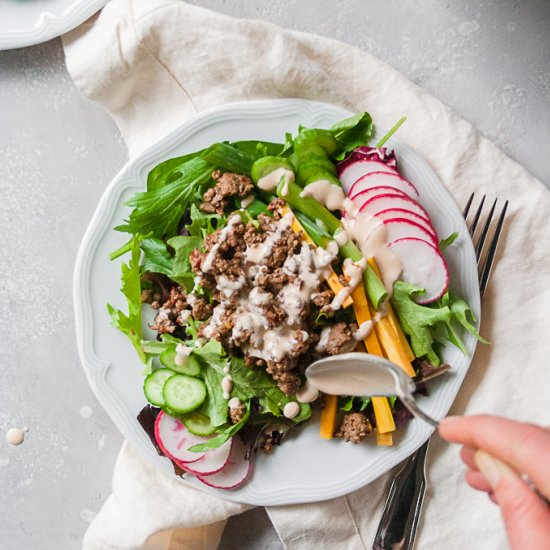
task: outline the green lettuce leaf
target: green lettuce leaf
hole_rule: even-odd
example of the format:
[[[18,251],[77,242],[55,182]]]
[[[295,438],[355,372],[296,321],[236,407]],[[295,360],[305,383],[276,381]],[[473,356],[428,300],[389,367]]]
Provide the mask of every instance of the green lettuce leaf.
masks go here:
[[[434,338],[430,329],[440,322],[448,323],[451,318],[451,310],[446,306],[438,308],[422,306],[414,302],[414,297],[424,292],[424,290],[403,281],[397,281],[394,285],[392,303],[398,316],[402,328],[406,335],[410,337],[412,349],[416,357],[425,357],[436,366],[440,364],[440,359],[433,348]]]
[[[490,344],[490,342],[482,337],[477,330],[475,325],[477,321],[473,313],[467,303],[463,299],[451,292],[447,292],[449,299],[448,305],[452,313],[452,318],[458,322],[462,326],[480,342],[486,344]]]
[[[141,273],[140,260],[141,254],[139,238],[134,237],[132,243],[131,258],[128,264],[122,264],[121,269],[121,277],[122,285],[121,290],[126,299],[128,307],[128,315],[107,303],[107,307],[111,318],[112,325],[127,335],[134,346],[142,362],[147,365],[147,355],[143,350],[141,344],[142,321],[141,310]]]
[[[200,200],[203,192],[212,180],[211,176],[214,167],[200,158],[193,158],[182,164],[179,178],[153,190],[135,194],[126,204],[133,208],[127,223],[115,228],[120,231],[136,234],[149,235],[161,238],[166,235],[172,235],[176,233],[177,227],[183,215],[192,203]]]
[[[217,214],[205,213],[200,210],[192,203],[190,210],[191,223],[185,227],[190,235],[201,239],[201,241],[208,235],[225,226],[227,219],[223,216]]]
[[[349,152],[360,146],[368,144],[373,132],[373,122],[371,117],[368,112],[363,112],[338,122],[330,128],[339,145],[339,153],[336,158],[341,159]]]
[[[168,184],[180,178],[186,169],[185,165],[190,160],[201,156],[204,150],[200,150],[186,155],[170,159],[167,160],[155,166],[149,173],[147,179],[147,191],[155,191]]]
[[[242,418],[238,423],[228,426],[225,430],[209,440],[206,443],[195,445],[188,449],[192,452],[202,452],[219,447],[240,430],[245,425],[249,418],[250,414],[250,402],[246,402],[246,411]]]
[[[228,413],[228,401],[223,397],[222,380],[225,375],[214,368],[205,367],[203,370],[203,378],[207,391],[207,396],[204,404],[202,410],[210,419],[211,424],[216,427],[224,425],[227,421]]]
[[[277,385],[275,381],[263,369],[246,367],[243,359],[234,357],[231,360],[231,367],[230,371],[233,383],[232,397],[238,397],[242,402],[257,397],[262,408],[263,412],[271,413],[275,416],[282,416],[285,405],[297,400],[291,396],[286,395]],[[300,411],[297,416],[292,419],[293,422],[298,423],[303,421],[311,416],[311,408],[309,404],[299,403],[300,407]]]

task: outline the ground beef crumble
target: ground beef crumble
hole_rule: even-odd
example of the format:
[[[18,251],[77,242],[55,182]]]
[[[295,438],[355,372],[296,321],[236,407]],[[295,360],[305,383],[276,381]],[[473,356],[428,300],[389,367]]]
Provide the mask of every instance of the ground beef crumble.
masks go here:
[[[362,414],[358,412],[354,412],[345,414],[339,426],[335,436],[348,442],[357,443],[361,442],[364,439],[372,432],[372,426],[368,419]]]
[[[229,417],[232,424],[236,424],[242,420],[246,412],[246,407],[242,404],[237,407],[229,407],[228,411],[229,413]]]
[[[234,197],[239,197],[243,198],[250,194],[253,190],[253,182],[248,176],[228,172],[222,173],[219,169],[212,174],[212,177],[216,182],[214,186],[206,191],[203,198],[204,202],[200,205],[200,209],[205,212],[223,215],[225,210],[229,203],[229,198]]]
[[[184,289],[180,286],[172,286],[169,297],[164,303],[160,304],[158,302],[157,294],[142,293],[142,301],[147,301],[152,298],[151,306],[155,309],[159,309],[151,328],[161,334],[166,333],[172,334],[178,326],[186,326],[186,319],[184,312],[188,311],[189,305],[187,302],[187,297]]]
[[[357,328],[357,324],[350,324],[342,322],[338,322],[331,327],[325,349],[326,354],[333,355],[353,351],[356,344],[353,334]]]
[[[275,199],[269,206],[270,211],[277,214],[272,217],[266,214],[259,215],[256,223],[243,223],[237,212],[230,215],[226,226],[209,235],[204,242],[204,251],[194,250],[190,257],[192,269],[202,286],[211,290],[215,305],[200,329],[201,336],[218,339],[228,350],[240,348],[247,366],[254,368],[265,368],[285,394],[295,394],[302,384],[303,357],[313,358],[312,352],[319,339],[320,327],[314,323],[322,307],[328,307],[334,295],[318,275],[318,282],[311,292],[310,299],[302,299],[304,269],[315,269],[303,266],[303,246],[307,247],[304,258],[313,257],[315,250],[302,242],[302,235],[295,232],[288,221],[282,220],[279,214],[285,202]],[[258,325],[264,331],[275,331],[273,347],[279,338],[286,339],[290,344],[283,354],[265,355],[258,351]],[[330,341],[331,349],[343,348],[354,332],[343,322]],[[260,321],[243,321],[243,315],[260,315]],[[258,262],[251,254],[250,250],[258,250],[262,259]],[[253,290],[258,301],[253,308],[250,295]],[[253,309],[243,310],[243,300]],[[268,248],[268,253],[261,254],[263,245]]]

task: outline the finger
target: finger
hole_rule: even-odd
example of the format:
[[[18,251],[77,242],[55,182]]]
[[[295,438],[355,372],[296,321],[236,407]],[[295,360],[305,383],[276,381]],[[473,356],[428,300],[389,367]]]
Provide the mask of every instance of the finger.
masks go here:
[[[501,513],[505,524],[511,548],[544,548],[550,539],[550,508],[523,481],[513,469],[503,462],[481,450],[476,452],[475,459],[479,469],[492,489],[492,496],[501,509]]]
[[[539,458],[543,456],[550,456],[550,433],[547,429],[533,425],[521,423],[497,417],[480,415],[467,417],[449,417],[440,422],[439,433],[444,439],[471,447],[485,450],[493,456],[499,458],[522,473],[527,473],[542,494],[550,499],[550,479],[545,461]]]
[[[468,446],[463,446],[460,452],[460,456],[463,462],[472,470],[477,471],[477,464],[475,463],[474,456],[476,449]]]
[[[492,489],[490,485],[483,475],[483,474],[478,471],[469,470],[466,474],[466,482],[474,489],[488,493],[492,493]]]

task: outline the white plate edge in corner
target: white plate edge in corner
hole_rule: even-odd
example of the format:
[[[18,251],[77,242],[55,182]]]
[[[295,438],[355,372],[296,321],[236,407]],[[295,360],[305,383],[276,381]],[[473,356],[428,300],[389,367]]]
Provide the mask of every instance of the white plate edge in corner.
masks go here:
[[[348,116],[349,112],[331,105],[295,99],[280,99],[237,103],[225,105],[200,113],[166,136],[138,157],[127,163],[107,188],[88,227],[80,247],[75,268],[74,291],[78,349],[88,379],[95,394],[122,433],[136,445],[143,453],[167,472],[171,471],[168,461],[158,456],[133,415],[128,415],[116,391],[108,385],[106,374],[109,368],[117,368],[109,360],[96,356],[92,343],[93,339],[94,320],[91,311],[92,304],[90,294],[92,259],[104,236],[109,237],[113,231],[107,225],[119,206],[115,202],[128,187],[134,187],[139,178],[144,186],[145,168],[168,158],[168,151],[182,145],[182,141],[223,121],[262,116],[270,120],[290,113],[305,124],[314,125],[316,120],[328,119],[332,121]],[[349,475],[330,482],[320,470],[319,483],[297,484],[285,487],[279,480],[272,488],[258,486],[259,468],[249,483],[234,491],[223,491],[210,488],[191,478],[190,483],[204,491],[232,501],[260,505],[279,505],[318,501],[336,497],[353,491],[373,481],[416,450],[431,435],[431,428],[419,422],[412,422],[401,445],[381,453],[369,464]],[[426,162],[409,147],[394,137],[389,144],[410,158],[401,159],[402,164],[413,170],[428,170],[432,180],[437,182],[435,189],[430,189],[438,200],[443,200],[443,213],[451,218],[453,228],[459,229],[464,237],[465,224],[451,197]],[[444,385],[442,396],[437,403],[426,401],[424,405],[431,414],[441,418],[447,413],[460,387],[471,360],[464,357],[457,361],[457,374]],[[466,297],[479,318],[479,299],[475,300],[477,277],[472,269],[473,247],[470,240],[466,238],[457,252],[459,261],[469,266],[465,283],[469,291]],[[269,459],[277,461],[277,454],[296,442],[283,444]],[[475,339],[467,338],[467,345],[472,355],[475,349]],[[223,139],[232,139],[231,135]],[[137,370],[134,375],[139,378]]]
[[[67,0],[65,7],[58,6],[55,13],[43,6],[37,5],[31,21],[30,17],[21,22],[19,28],[3,29],[0,23],[0,50],[6,50],[20,48],[39,44],[60,36],[74,29],[102,8],[109,0]],[[20,7],[14,2],[9,9],[16,10]],[[5,11],[8,7],[4,1],[2,6]]]

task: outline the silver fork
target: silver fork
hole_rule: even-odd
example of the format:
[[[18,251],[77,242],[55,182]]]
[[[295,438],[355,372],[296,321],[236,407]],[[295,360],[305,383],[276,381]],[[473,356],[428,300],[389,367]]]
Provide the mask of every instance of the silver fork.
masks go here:
[[[418,450],[405,460],[392,481],[373,545],[373,550],[412,550],[418,528],[426,486],[425,463],[430,440],[428,439]],[[491,272],[508,205],[507,199],[498,216],[490,241],[487,241],[497,206],[497,199],[495,199],[479,232],[476,233],[482,214],[487,196],[483,196],[469,224],[468,218],[474,199],[474,192],[468,200],[463,212],[470,235],[475,243],[475,251],[477,263],[481,298],[483,298]],[[486,242],[490,243],[485,251]]]

